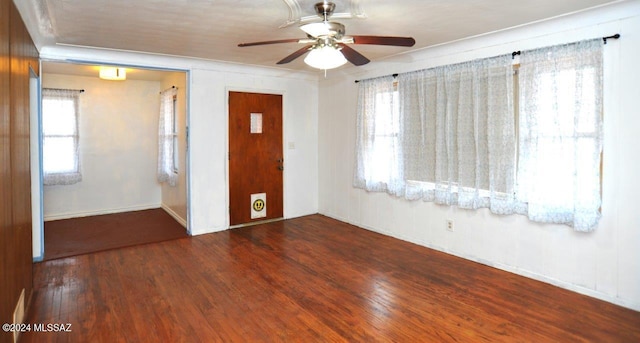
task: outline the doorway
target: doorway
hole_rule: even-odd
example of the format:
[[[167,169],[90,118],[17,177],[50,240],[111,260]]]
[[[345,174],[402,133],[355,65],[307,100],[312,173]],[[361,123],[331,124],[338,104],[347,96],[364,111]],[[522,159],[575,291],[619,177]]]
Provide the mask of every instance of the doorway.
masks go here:
[[[283,173],[284,169],[283,146],[283,129],[282,95],[236,92],[229,92],[229,200],[230,224],[233,226],[273,219],[283,218]]]
[[[163,235],[163,225],[140,225],[135,223],[155,222],[165,224],[181,236],[188,234],[188,158],[187,139],[188,117],[187,107],[188,95],[188,72],[184,70],[162,70],[139,67],[118,67],[127,71],[125,81],[100,78],[103,65],[57,61],[42,61],[42,86],[43,91],[79,91],[76,114],[78,167],[82,178],[74,183],[59,184],[43,183],[43,208],[45,259],[55,258],[57,249],[67,254],[88,250],[76,249],[71,252],[66,250],[77,236],[76,232],[93,232],[82,249],[97,245],[104,248],[112,248],[115,242],[123,246],[147,242],[148,237],[157,238]],[[169,89],[175,90],[171,133],[172,171],[175,176],[172,183],[158,181],[159,121],[161,93]],[[51,242],[63,242],[58,249],[51,248]],[[122,234],[118,230],[125,227],[134,227]],[[37,168],[47,169],[45,160]],[[90,217],[96,221],[85,224]],[[47,150],[43,149],[43,155],[47,157]],[[141,235],[133,237],[133,233]]]

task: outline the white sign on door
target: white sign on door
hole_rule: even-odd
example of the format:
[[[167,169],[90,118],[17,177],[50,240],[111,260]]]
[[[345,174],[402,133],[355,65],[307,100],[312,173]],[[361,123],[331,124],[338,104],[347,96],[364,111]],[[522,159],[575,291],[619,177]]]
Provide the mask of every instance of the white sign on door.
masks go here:
[[[251,194],[251,219],[263,218],[267,216],[266,199],[266,193],[258,193],[256,194]]]

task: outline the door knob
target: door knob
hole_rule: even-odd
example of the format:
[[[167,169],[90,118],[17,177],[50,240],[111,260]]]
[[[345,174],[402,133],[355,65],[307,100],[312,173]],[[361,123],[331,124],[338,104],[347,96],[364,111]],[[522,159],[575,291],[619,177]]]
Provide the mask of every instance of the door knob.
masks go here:
[[[281,165],[277,167],[279,169],[277,170],[283,171],[284,169],[285,168]]]

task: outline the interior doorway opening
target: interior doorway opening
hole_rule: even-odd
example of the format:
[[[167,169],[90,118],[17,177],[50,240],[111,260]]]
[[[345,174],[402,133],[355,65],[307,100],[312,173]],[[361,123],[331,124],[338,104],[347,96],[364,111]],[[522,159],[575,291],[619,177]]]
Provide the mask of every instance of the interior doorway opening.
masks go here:
[[[42,199],[41,206],[42,219],[40,223],[44,229],[36,238],[37,223],[34,223],[34,242],[39,238],[44,249],[39,257],[34,249],[34,259],[51,259],[117,247],[164,240],[162,225],[137,225],[129,230],[120,231],[116,229],[135,223],[172,221],[173,231],[181,231],[179,236],[186,236],[189,230],[188,182],[189,172],[188,145],[188,72],[181,70],[163,70],[92,64],[81,64],[56,61],[42,61],[41,100],[46,89],[80,91],[77,118],[77,156],[82,180],[67,184],[51,184],[45,181],[48,170],[53,169],[51,161],[57,159],[59,150],[54,149],[56,127],[47,131],[47,115],[51,116],[43,99],[40,115],[43,120],[38,143],[41,148],[41,162],[35,166],[41,174]],[[171,141],[172,152],[171,163],[172,183],[162,182],[158,179],[159,153],[162,142],[160,114],[162,91],[173,90]],[[105,66],[125,75],[123,80],[111,80],[100,77]],[[84,236],[87,244],[77,246]],[[157,218],[152,216],[157,209],[161,211]],[[87,224],[90,218],[95,219],[92,224]],[[175,232],[165,237],[174,237]],[[104,243],[102,247],[95,241]],[[49,243],[58,245],[49,247]]]

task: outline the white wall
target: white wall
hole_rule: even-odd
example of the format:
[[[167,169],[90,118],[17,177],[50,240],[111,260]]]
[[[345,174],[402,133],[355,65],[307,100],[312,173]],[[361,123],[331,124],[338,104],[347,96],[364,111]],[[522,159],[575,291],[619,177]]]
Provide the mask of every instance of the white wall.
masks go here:
[[[170,214],[185,227],[187,226],[187,141],[186,133],[187,127],[187,92],[186,73],[182,72],[173,72],[165,74],[166,76],[161,82],[161,89],[164,90],[173,86],[177,87],[177,92],[176,117],[178,137],[178,178],[175,186],[171,186],[166,183],[161,183],[161,198],[162,208]]]
[[[640,145],[640,117],[637,110],[640,106],[640,88],[637,78],[640,73],[640,66],[637,62],[640,50],[640,2],[632,1],[577,14],[399,56],[384,62],[372,63],[358,70],[344,70],[340,76],[320,81],[320,98],[332,100],[321,102],[319,113],[319,155],[320,213],[375,231],[537,279],[635,309],[640,311],[640,213],[634,200],[640,189],[640,159],[636,148]],[[472,211],[417,201],[411,202],[381,193],[369,193],[352,187],[355,144],[355,122],[357,87],[353,80],[421,69],[532,48],[596,37],[608,36],[616,33],[623,35],[620,40],[610,40],[605,49],[604,124],[605,132],[602,219],[594,233],[577,233],[567,226],[537,224],[520,215],[504,216],[493,215],[487,209]],[[455,232],[447,232],[444,222],[449,218],[455,221]]]
[[[192,226],[196,233],[229,228],[228,203],[228,166],[227,162],[228,148],[228,91],[248,91],[283,95],[284,166],[284,217],[289,218],[318,213],[318,170],[317,149],[318,135],[317,130],[318,92],[317,79],[302,75],[295,77],[295,73],[286,72],[282,75],[268,76],[261,75],[259,68],[243,67],[246,71],[224,71],[199,68],[191,70],[190,134],[191,138],[191,190]],[[293,144],[294,148],[289,148],[289,143]]]
[[[49,220],[160,207],[161,199],[161,188],[156,179],[157,151],[157,115],[159,100],[160,83],[156,81],[127,80],[123,81],[108,81],[92,77],[52,74],[42,75],[42,88],[84,89],[86,91],[80,95],[79,140],[82,181],[73,185],[51,186],[44,186],[44,219]]]
[[[227,158],[228,147],[227,140],[228,123],[227,94],[229,90],[235,90],[283,94],[285,172],[284,170],[284,217],[289,218],[318,213],[318,78],[320,73],[296,72],[275,68],[261,68],[228,63],[126,52],[62,46],[46,46],[41,49],[41,58],[49,60],[71,60],[189,71],[188,89],[189,153],[189,201],[187,218],[192,235],[229,229]],[[289,143],[293,143],[294,149],[289,149]]]

